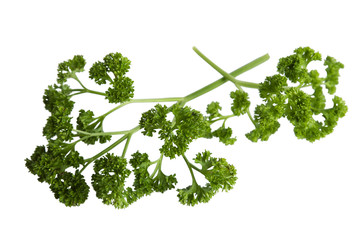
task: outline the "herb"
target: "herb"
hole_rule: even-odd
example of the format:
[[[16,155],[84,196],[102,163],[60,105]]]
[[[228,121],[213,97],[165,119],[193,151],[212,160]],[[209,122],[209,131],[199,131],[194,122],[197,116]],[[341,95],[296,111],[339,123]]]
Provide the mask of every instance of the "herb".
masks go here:
[[[78,73],[83,72],[86,62],[83,56],[78,55],[59,64],[57,83],[46,89],[43,98],[45,109],[51,113],[42,132],[48,141],[47,146],[37,146],[31,157],[25,160],[26,166],[32,174],[36,175],[39,181],[48,183],[56,198],[67,206],[78,206],[87,200],[90,189],[82,173],[92,164],[94,172],[91,178],[91,183],[96,195],[105,204],[112,205],[117,208],[125,208],[139,199],[154,192],[163,192],[175,188],[178,181],[175,174],[167,175],[162,171],[162,163],[171,159],[183,159],[193,180],[191,185],[182,189],[177,189],[179,202],[186,205],[192,205],[208,202],[218,191],[228,191],[232,189],[237,180],[235,167],[220,157],[214,157],[210,151],[205,149],[191,159],[186,156],[190,143],[200,138],[218,138],[221,143],[232,146],[236,141],[232,129],[226,124],[229,118],[247,115],[254,126],[245,136],[253,142],[268,140],[280,127],[279,118],[287,118],[294,127],[294,132],[297,138],[313,142],[331,133],[340,118],[344,117],[347,111],[345,103],[339,96],[332,96],[333,106],[326,108],[326,95],[334,95],[339,77],[339,71],[345,66],[331,57],[327,57],[324,62],[327,77],[320,77],[319,71],[307,69],[310,62],[322,60],[321,54],[308,47],[296,49],[292,55],[280,59],[277,68],[278,74],[266,77],[260,84],[237,80],[235,77],[265,62],[270,56],[265,55],[254,60],[230,73],[223,70],[194,47],[196,53],[224,77],[184,97],[141,99],[134,99],[133,80],[126,76],[131,64],[130,60],[119,53],[111,53],[92,65],[89,71],[89,78],[99,85],[107,85],[109,90],[102,92],[88,89],[78,78]],[[154,107],[143,113],[136,127],[115,132],[104,132],[103,128],[104,120],[112,113],[128,104],[156,102]],[[229,93],[232,103],[229,113],[225,115],[219,102],[215,101],[208,104],[204,114],[186,104],[228,82],[233,83],[235,90]],[[75,102],[73,97],[82,94],[102,95],[109,103],[117,104],[113,109],[98,116],[91,110],[80,109],[75,124],[71,121]],[[159,150],[159,159],[150,159],[147,153],[136,152],[128,155],[128,148],[132,137],[137,131],[150,138],[157,137],[164,143]],[[109,146],[90,158],[84,159],[75,148],[80,141],[88,145],[110,143]],[[245,88],[258,89],[262,103],[256,106],[253,116],[249,109],[250,100]],[[123,142],[125,142],[121,157],[109,152]],[[204,185],[199,185],[194,172],[201,173],[208,182]],[[78,83],[81,88],[71,88],[67,82],[71,79]],[[132,185],[126,183],[132,173],[134,177]],[[322,115],[324,122],[317,121],[315,115]],[[222,123],[220,127],[214,130],[214,122]],[[173,102],[170,106],[160,103]]]

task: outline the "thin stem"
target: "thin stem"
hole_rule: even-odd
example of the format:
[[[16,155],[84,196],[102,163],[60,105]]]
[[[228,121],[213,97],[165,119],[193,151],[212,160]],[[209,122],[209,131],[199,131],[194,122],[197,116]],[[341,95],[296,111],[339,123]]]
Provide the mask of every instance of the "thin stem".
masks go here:
[[[113,135],[117,135],[128,134],[131,130],[120,131],[110,132],[106,132],[90,133],[85,131],[74,129],[72,130],[74,131],[81,134],[91,136],[100,136]]]
[[[248,88],[259,89],[260,85],[261,84],[251,82],[243,81],[235,79],[236,81],[235,80],[235,85],[238,86]]]
[[[117,146],[126,139],[129,137],[126,135],[125,135],[112,144],[97,154],[90,158],[85,160],[85,163],[83,167],[80,171],[81,174],[93,161],[94,161],[111,150]]]
[[[108,152],[114,148],[122,142],[127,139],[127,135],[126,135],[122,137],[106,148],[97,154],[90,158],[85,160],[85,161],[90,163],[100,157],[104,154]]]
[[[130,142],[132,134],[128,136],[127,139],[127,140],[124,147],[122,155],[122,158],[126,157],[125,156]]]
[[[76,91],[78,92],[71,95],[70,96],[70,97],[81,94],[86,93],[90,93],[103,96],[107,96],[106,95],[105,93],[92,90],[88,89],[71,89],[72,92]]]
[[[203,171],[196,166],[189,162],[188,162],[191,167],[195,170],[198,171],[198,172],[203,174]]]
[[[80,84],[82,88],[87,90],[87,88],[85,87],[77,76],[76,73],[72,72],[74,73],[71,74],[73,79],[74,79]]]
[[[212,124],[218,121],[222,120],[226,121],[228,119],[232,117],[234,117],[237,115],[232,114],[231,115],[221,116],[216,119],[215,119],[211,121],[210,120],[210,124]]]
[[[155,168],[153,172],[150,177],[151,178],[153,178],[155,175],[161,168],[163,157],[165,155],[161,154],[160,158],[156,161],[154,161],[158,164],[155,166]]]
[[[163,102],[176,102],[181,101],[184,99],[181,97],[172,97],[168,98],[157,98],[141,99],[132,99],[128,102],[133,103],[146,103]]]
[[[190,101],[211,91],[222,85],[228,81],[227,77],[223,77],[215,81],[198,90],[193,92],[182,98],[180,97],[160,98],[138,99],[132,99],[127,102],[125,102],[114,108],[99,117],[105,117],[115,111],[131,103],[139,103],[162,102],[179,102],[183,104]],[[237,69],[230,73],[233,77],[239,76],[241,74],[256,67],[261,64],[265,62],[269,59],[269,55],[266,54],[260,57]],[[247,82],[243,81],[240,81],[235,79],[239,85],[243,85],[245,87],[254,87],[258,86],[254,83]],[[197,53],[201,53],[197,49]],[[196,49],[194,46],[194,50]],[[202,54],[201,52],[202,56],[205,56]]]
[[[218,66],[212,61],[201,52],[195,47],[193,47],[193,50],[206,62],[218,72],[224,77],[233,82],[234,83],[238,82],[237,81],[232,75],[228,73]]]
[[[217,71],[226,78],[235,84],[236,87],[242,92],[243,92],[242,85],[244,84],[251,87],[258,88],[259,85],[242,81],[235,79],[235,77],[228,73],[218,66],[208,58],[196,48],[194,46],[194,51],[204,60]],[[247,110],[247,114],[250,119],[255,126],[256,126],[256,124],[248,108]]]
[[[104,114],[98,117],[99,118],[104,118],[108,115],[117,110],[129,104],[134,103],[147,103],[164,102],[176,102],[181,101],[184,99],[180,97],[171,97],[169,98],[158,98],[140,99],[132,99],[117,106],[112,109]]]
[[[233,78],[263,63],[269,59],[269,55],[266,54],[256,59],[228,74],[221,69],[225,76],[211,83],[200,89],[189,94],[183,98],[163,98],[141,99],[133,99],[127,102],[123,103],[104,114],[98,117],[98,119],[104,119],[108,115],[113,112],[125,106],[130,103],[161,102],[168,102],[175,101],[183,105],[186,103],[211,91],[222,85],[231,79],[231,81],[236,81],[240,86],[241,84],[255,87],[255,85],[249,84],[245,82],[237,80]],[[87,160],[81,172],[93,161],[114,148],[130,136],[141,129],[139,125],[132,129],[119,139],[115,142],[97,154]],[[193,182],[196,183],[195,177],[192,168],[200,172],[202,171],[195,166],[190,163],[183,154],[183,157],[189,169],[193,179]],[[163,156],[161,156],[157,163],[155,170],[152,176],[160,169],[162,161]],[[202,54],[201,53],[194,47],[195,52]],[[203,58],[205,56],[202,53]]]
[[[101,118],[103,119],[108,115],[117,110],[129,104],[131,102],[125,102],[121,104],[110,110],[104,114],[98,117],[97,118],[97,119],[101,119]]]
[[[229,80],[225,77],[223,77],[218,80],[184,97],[183,103],[184,102],[188,102],[198,97],[211,91],[227,82]],[[256,59],[241,67],[230,73],[231,76],[236,77],[247,71],[248,71],[267,61],[270,58],[268,54],[266,54]],[[194,47],[195,52],[199,54],[200,52],[200,56],[204,56],[203,54]],[[205,59],[209,59],[206,56]],[[242,84],[245,82],[241,82]]]
[[[84,93],[85,92],[82,91],[69,95],[70,98],[74,96],[79,95]]]
[[[103,96],[107,96],[105,93],[92,90],[88,89],[87,88],[85,92],[94,94]]]
[[[130,134],[132,134],[131,135],[140,130],[140,126],[136,126],[136,127],[129,131],[129,133],[123,136],[118,140],[100,152],[92,157],[84,161],[88,162],[92,162],[93,161],[104,154],[108,152],[114,148],[122,142],[127,139]]]
[[[197,184],[196,179],[194,173],[192,169],[193,167],[192,165],[188,160],[184,154],[182,154],[182,156],[184,159],[189,169],[193,182],[194,185],[194,183]]]
[[[257,125],[255,121],[250,112],[249,107],[247,110],[247,114],[249,118],[255,127],[257,127]]]

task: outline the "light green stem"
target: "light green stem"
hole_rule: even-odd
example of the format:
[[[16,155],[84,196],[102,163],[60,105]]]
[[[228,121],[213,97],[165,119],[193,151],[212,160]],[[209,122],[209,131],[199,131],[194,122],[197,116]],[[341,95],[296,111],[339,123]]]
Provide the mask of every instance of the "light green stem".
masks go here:
[[[222,77],[222,78],[196,91],[184,97],[184,102],[188,102],[196,98],[213,90],[227,82],[229,79],[225,77]],[[265,62],[269,59],[269,56],[270,55],[266,54],[262,56],[237,69],[229,74],[233,78],[238,76],[245,72],[250,70]],[[244,87],[248,87],[257,88],[256,84],[237,80],[235,79],[238,84],[241,85],[243,84]],[[194,46],[194,50],[197,54],[201,54],[200,57],[204,57],[204,61],[206,59],[212,63],[209,59],[198,50]]]
[[[169,98],[158,98],[140,99],[131,99],[128,101],[120,104],[104,114],[96,118],[104,118],[108,115],[125,106],[132,103],[148,103],[167,102],[176,102],[181,101],[184,99],[180,97],[173,97]]]
[[[108,152],[114,148],[122,142],[128,138],[128,136],[129,136],[140,130],[140,126],[136,126],[136,127],[130,130],[129,131],[126,135],[123,136],[115,142],[97,154],[90,158],[85,160],[85,161],[90,163],[99,157]]]
[[[233,75],[228,73],[218,66],[212,61],[208,58],[195,47],[194,46],[194,51],[205,61],[217,71],[227,79],[235,84],[235,85],[241,92],[245,92],[244,91],[242,88],[243,85],[249,86],[253,88],[258,88],[259,86],[258,84],[250,83],[242,81],[237,80]],[[256,124],[248,108],[247,110],[247,114],[249,118],[256,128]]]
[[[160,158],[156,161],[155,162],[157,163],[153,172],[150,177],[151,178],[153,178],[158,171],[162,169],[161,168],[163,157],[165,155],[161,154]]]
[[[125,158],[126,153],[131,139],[132,134],[130,135],[128,135],[127,140],[124,147],[122,155],[122,158]]]
[[[90,133],[85,131],[74,129],[72,130],[74,131],[81,134],[89,136],[102,136],[113,135],[117,135],[128,134],[131,130],[120,131],[110,132],[104,132]]]
[[[182,154],[182,156],[186,163],[189,169],[192,179],[193,185],[195,184],[197,185],[196,179],[192,168],[193,168],[192,164],[190,163],[184,154]]]
[[[103,118],[115,111],[123,107],[128,104],[133,103],[158,102],[170,102],[174,101],[178,102],[183,105],[188,102],[205,94],[213,90],[222,85],[228,81],[234,81],[240,86],[256,88],[256,85],[242,81],[236,80],[235,77],[263,63],[269,59],[269,55],[267,54],[260,57],[237,69],[229,74],[224,71],[215,65],[222,73],[223,77],[204,87],[198,90],[193,92],[182,98],[163,98],[141,99],[133,99],[121,104],[97,118]],[[87,162],[84,167],[81,171],[82,171],[93,161],[104,154],[108,152],[125,140],[131,135],[140,130],[140,126],[138,125],[128,132],[121,138],[99,153],[90,158],[86,160]],[[199,51],[194,46],[194,51],[198,53],[202,57],[207,59],[208,64],[213,63]],[[187,162],[190,169],[192,167],[188,161]],[[161,167],[161,161],[158,161],[157,167],[159,163]],[[198,169],[194,168],[195,169],[199,171]]]

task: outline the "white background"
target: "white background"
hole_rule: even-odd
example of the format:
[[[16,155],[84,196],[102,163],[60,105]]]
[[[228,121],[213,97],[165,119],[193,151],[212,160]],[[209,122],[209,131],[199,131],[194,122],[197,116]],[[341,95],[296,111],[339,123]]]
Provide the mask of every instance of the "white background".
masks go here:
[[[66,1],[32,1],[6,0],[0,2],[1,138],[0,203],[1,239],[96,239],[196,239],[308,239],[336,239],[359,240],[360,236],[359,87],[359,18],[357,1],[344,0],[340,1],[278,1],[209,1],[135,1]],[[288,122],[283,120],[281,129],[268,142],[252,143],[243,136],[253,128],[246,116],[229,121],[238,140],[234,146],[226,147],[212,140],[202,141],[192,144],[189,156],[205,149],[211,150],[215,156],[224,157],[238,169],[238,181],[234,189],[227,193],[219,193],[207,204],[190,207],[178,203],[175,190],[143,198],[125,210],[118,210],[102,204],[92,190],[87,202],[79,207],[67,208],[56,200],[46,184],[40,184],[24,165],[24,159],[30,156],[37,145],[47,144],[41,133],[48,114],[42,104],[42,95],[45,88],[55,82],[57,64],[77,54],[84,55],[90,65],[110,52],[120,51],[132,61],[132,68],[129,74],[135,81],[135,98],[183,96],[217,79],[221,76],[199,58],[191,49],[194,45],[229,72],[266,53],[270,54],[271,60],[238,78],[259,83],[268,75],[274,75],[278,58],[289,55],[298,46],[310,46],[325,56],[330,55],[344,63],[337,94],[346,100],[349,110],[345,118],[341,119],[333,134],[313,144],[296,139]],[[132,105],[115,114],[112,121],[107,122],[106,131],[123,130],[136,125],[141,112],[152,106]],[[224,113],[229,110],[229,92],[235,88],[228,84],[189,104],[203,111],[207,103],[213,100],[224,102]],[[179,188],[189,184],[190,178],[182,159],[164,162],[167,169],[178,173]],[[138,133],[131,142],[129,153],[147,147],[154,157],[158,146]],[[110,107],[102,98],[84,98],[83,103],[100,114]],[[90,156],[103,146],[82,149],[85,156]],[[256,106],[256,90],[248,90]],[[84,73],[81,79],[90,86]],[[120,153],[121,147],[113,152]]]

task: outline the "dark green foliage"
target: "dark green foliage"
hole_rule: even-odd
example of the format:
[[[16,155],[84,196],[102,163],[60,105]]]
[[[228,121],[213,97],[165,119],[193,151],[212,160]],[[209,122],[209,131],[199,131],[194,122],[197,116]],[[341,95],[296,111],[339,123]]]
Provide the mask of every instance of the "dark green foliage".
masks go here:
[[[56,174],[63,172],[66,168],[71,167],[78,168],[84,163],[84,159],[80,155],[75,149],[73,144],[68,144],[60,142],[58,141],[50,141],[47,147],[43,146],[37,146],[31,158],[26,158],[26,165],[29,170],[32,174],[37,175],[40,182],[45,182],[50,183],[55,178]]]
[[[90,110],[86,111],[82,109],[79,111],[79,115],[77,119],[77,128],[75,129],[80,130],[89,133],[103,133],[103,122],[104,118],[96,118],[94,117],[94,113]],[[86,138],[83,139],[82,141],[87,144],[95,144],[98,140],[100,143],[104,143],[111,140],[111,135],[102,135],[98,136],[90,136]],[[78,135],[81,137],[85,137],[88,135],[86,135],[79,133]]]
[[[71,119],[70,115],[72,111],[74,106],[74,102],[70,98],[70,93],[69,86],[64,84],[62,85],[58,85],[54,84],[53,86],[49,86],[45,91],[43,98],[43,101],[47,110],[51,113],[43,130],[43,135],[48,139],[52,139],[55,137],[63,141],[67,141],[72,139],[73,137],[72,131],[73,127],[71,123]]]
[[[154,179],[153,185],[154,191],[163,193],[168,190],[175,188],[176,183],[177,185],[177,180],[175,176],[175,174],[170,175],[166,175],[159,169]]]
[[[158,129],[159,138],[165,142],[160,149],[161,153],[170,158],[174,158],[181,155],[188,149],[188,145],[194,140],[203,136],[210,131],[210,127],[204,116],[198,111],[194,110],[187,106],[183,107],[177,104],[174,105],[170,108],[158,104],[153,108],[142,114],[139,126],[143,129],[142,133],[147,136],[152,136]],[[167,113],[171,113],[175,116],[172,122],[166,119]]]
[[[211,187],[209,183],[202,187],[195,182],[187,187],[182,189],[178,189],[178,194],[179,202],[184,205],[194,206],[195,205],[201,203],[206,203],[211,200],[211,199],[216,193]]]
[[[63,62],[58,65],[58,75],[57,82],[60,84],[62,84],[67,81],[68,78],[73,78],[75,77],[74,73],[81,72],[83,73],[86,62],[82,55],[75,55],[73,58]]]
[[[172,123],[166,119],[167,114],[170,112],[167,106],[158,104],[155,107],[142,114],[139,124],[141,128],[142,129],[143,129],[142,133],[146,136],[148,136],[152,137],[154,133],[155,133],[157,129],[166,129],[166,131],[170,131],[172,126]]]
[[[69,207],[74,206],[78,206],[83,203],[87,200],[90,189],[85,180],[83,175],[77,170],[74,175],[69,172],[65,172],[59,173],[55,179],[51,182],[50,187],[51,191],[53,192],[56,199],[59,199],[59,201]]]
[[[51,113],[58,116],[59,115],[69,115],[71,112],[73,108],[74,104],[74,102],[70,100],[70,96],[71,91],[69,86],[65,84],[59,85],[54,84],[53,86],[49,86],[44,92],[43,101],[45,105],[45,109],[46,109]]]
[[[124,75],[129,71],[131,63],[129,59],[125,57],[121,54],[117,52],[118,53],[111,53],[105,56],[102,62],[97,62],[93,64],[89,71],[89,77],[95,81],[99,85],[108,83],[111,85],[105,93],[106,97],[110,103],[119,103],[127,101],[134,96],[134,92],[133,81],[128,77]]]
[[[78,206],[86,200],[89,192],[89,188],[83,177],[78,170],[73,174],[64,170],[70,167],[77,169],[84,164],[84,159],[75,149],[73,144],[68,144],[57,141],[50,141],[47,147],[43,146],[38,146],[30,159],[25,159],[26,166],[32,174],[38,176],[38,181],[43,182],[47,182],[55,195],[55,198],[67,206]]]
[[[37,146],[34,152],[31,156],[29,160],[29,158],[25,159],[26,164],[25,164],[29,171],[33,174],[38,176],[38,181],[43,182],[51,182],[51,181],[56,175],[56,169],[52,165],[51,159],[47,153],[46,151],[46,147],[44,146]]]
[[[94,173],[92,176],[92,185],[96,193],[96,196],[100,199],[102,199],[103,203],[108,205],[112,205],[116,208],[125,208],[134,201],[131,193],[132,191],[125,186],[125,182],[126,178],[130,175],[131,171],[127,167],[127,162],[125,158],[120,157],[113,154],[108,153],[103,157],[99,159],[95,160],[94,169]]]
[[[211,153],[207,150],[202,153],[198,153],[194,159],[195,163],[200,164],[201,166],[200,173],[203,174],[208,182],[203,187],[198,184],[194,178],[192,185],[182,189],[178,189],[178,197],[181,204],[194,206],[199,203],[206,203],[220,190],[224,191],[228,191],[232,189],[235,184],[237,179],[236,174],[236,170],[234,166],[227,163],[227,161],[223,158],[217,158],[211,157]]]
[[[154,190],[154,182],[150,175],[148,171],[148,169],[151,165],[152,164],[148,157],[147,153],[141,154],[138,150],[137,152],[133,154],[131,160],[130,158],[130,163],[134,170],[133,171],[135,177],[134,184],[133,182],[134,189],[138,198],[146,195],[150,195]]]
[[[319,71],[307,69],[311,61],[322,61],[321,54],[308,47],[296,49],[292,55],[280,59],[277,66],[278,74],[266,77],[264,81],[259,84],[242,81],[235,79],[238,70],[228,74],[207,58],[202,58],[224,77],[182,98],[131,99],[134,95],[133,81],[127,75],[131,62],[119,53],[111,53],[105,56],[102,61],[95,62],[89,70],[89,76],[96,84],[109,86],[105,93],[86,88],[76,74],[83,72],[86,62],[80,54],[59,64],[57,72],[57,83],[48,87],[45,91],[43,97],[45,108],[50,114],[42,132],[48,143],[37,147],[31,157],[24,160],[29,172],[36,176],[39,182],[48,183],[56,199],[67,206],[78,206],[85,202],[88,197],[90,189],[82,173],[92,162],[94,172],[91,177],[91,184],[97,196],[103,203],[121,209],[154,192],[163,193],[176,187],[178,181],[174,173],[170,174],[163,170],[162,165],[166,160],[182,157],[189,170],[192,180],[192,185],[177,190],[180,203],[193,206],[199,203],[206,203],[218,192],[232,190],[237,180],[236,169],[223,158],[216,158],[207,150],[196,155],[192,162],[188,161],[186,154],[191,143],[200,138],[209,139],[215,137],[224,145],[233,145],[237,139],[233,134],[233,129],[228,126],[228,119],[246,114],[255,127],[245,136],[252,141],[266,141],[280,128],[280,118],[287,119],[294,127],[294,132],[297,138],[312,142],[326,136],[333,131],[339,119],[345,116],[347,107],[343,99],[337,96],[332,96],[332,107],[325,102],[329,97],[324,94],[334,95],[339,81],[339,71],[345,66],[331,57],[326,57],[324,62],[326,76],[321,78]],[[130,129],[113,132],[104,132],[104,121],[108,115],[126,105],[137,102],[167,102],[178,101],[170,106],[158,104],[142,114],[138,126]],[[233,82],[237,90],[230,92],[231,104],[226,115],[222,113],[223,109],[216,100],[207,105],[205,117],[201,112],[185,105],[190,101],[220,86],[226,82]],[[137,151],[130,156],[129,167],[126,156],[132,135],[140,130],[146,137],[158,137],[162,142],[160,149],[160,158],[151,162],[148,154]],[[88,93],[104,96],[111,103],[122,103],[97,117],[92,110],[81,109],[75,119],[72,115],[77,95]],[[97,143],[106,143],[112,140],[112,135],[122,135],[92,157],[84,159],[74,146],[79,143],[90,145]],[[258,88],[262,102],[255,107],[254,116],[251,115],[249,95],[242,87]],[[253,68],[268,58],[264,56],[245,65],[246,69]],[[118,156],[109,152],[123,142],[122,156]],[[198,185],[197,178],[198,174],[202,175],[206,182]],[[69,79],[73,79],[79,88],[71,88]],[[213,124],[220,122],[220,126],[215,128]],[[124,118],[129,117],[126,111]],[[133,178],[133,183],[128,181]]]

